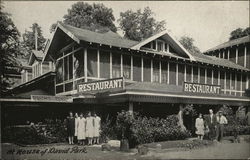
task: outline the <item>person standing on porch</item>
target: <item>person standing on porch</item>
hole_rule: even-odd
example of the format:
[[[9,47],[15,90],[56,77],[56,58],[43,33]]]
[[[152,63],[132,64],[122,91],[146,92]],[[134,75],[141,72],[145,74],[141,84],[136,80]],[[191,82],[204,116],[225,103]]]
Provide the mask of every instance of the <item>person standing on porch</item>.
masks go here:
[[[195,126],[196,128],[196,132],[194,132],[198,135],[198,139],[203,140],[204,132],[204,128],[205,130],[204,126],[204,122],[202,116],[202,114],[200,113],[198,118],[196,118]]]
[[[219,111],[218,114],[217,119],[217,123],[216,136],[216,140],[221,141],[223,139],[224,129],[224,125],[228,123],[227,119],[226,118],[222,113],[222,111]]]
[[[88,145],[92,145],[93,138],[94,126],[94,121],[92,115],[91,117],[91,112],[88,112],[86,119],[86,136],[88,141]]]
[[[99,144],[100,128],[101,126],[101,118],[100,117],[96,115],[96,113],[93,114],[94,118],[94,136],[93,140],[94,142],[92,143],[96,144]]]
[[[67,117],[66,124],[67,131],[69,144],[74,144],[73,141],[75,129],[75,119],[72,112],[69,112],[69,117]]]
[[[208,137],[210,140],[214,140],[215,138],[215,134],[216,126],[217,122],[216,115],[214,114],[212,109],[209,109],[209,114],[207,118],[206,123],[209,129]]]
[[[79,118],[77,122],[77,138],[80,145],[84,145],[85,138],[86,138],[85,134],[86,130],[86,120],[83,116],[83,113],[81,113]]]

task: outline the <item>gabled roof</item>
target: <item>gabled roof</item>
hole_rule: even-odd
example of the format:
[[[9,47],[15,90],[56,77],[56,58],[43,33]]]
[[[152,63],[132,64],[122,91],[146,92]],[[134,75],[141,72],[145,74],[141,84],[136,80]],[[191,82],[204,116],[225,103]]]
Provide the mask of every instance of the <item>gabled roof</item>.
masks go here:
[[[46,55],[43,53],[43,51],[32,50],[32,52],[29,59],[28,64],[31,65],[34,63],[34,60],[41,61],[44,59],[42,58]]]
[[[218,50],[224,48],[230,47],[232,46],[241,44],[250,42],[250,36],[246,36],[244,37],[232,40],[229,41],[221,44],[217,46],[207,50],[207,51],[204,52],[204,53],[213,51]]]
[[[237,69],[241,70],[250,71],[250,70],[242,66],[232,62],[226,59],[222,59],[214,56],[209,56],[202,53],[199,54],[191,53],[193,57],[194,57],[196,61],[209,64],[221,66],[226,67]]]
[[[175,47],[176,49],[185,54],[192,60],[195,60],[192,56],[180,43],[177,39],[176,40],[172,34],[171,36],[171,33],[166,30],[163,31],[158,33],[142,41],[131,48],[131,49],[140,50],[142,46],[143,46],[152,41],[160,37],[162,37],[169,41],[169,43]]]
[[[105,33],[101,33],[95,32],[89,30],[78,28],[68,25],[63,24],[59,24],[59,27],[63,29],[65,28],[66,29],[79,40],[89,42],[102,44],[114,46],[116,47],[129,48],[133,46],[138,43],[139,43],[138,41],[134,41],[127,39],[121,37],[115,33],[111,31]]]

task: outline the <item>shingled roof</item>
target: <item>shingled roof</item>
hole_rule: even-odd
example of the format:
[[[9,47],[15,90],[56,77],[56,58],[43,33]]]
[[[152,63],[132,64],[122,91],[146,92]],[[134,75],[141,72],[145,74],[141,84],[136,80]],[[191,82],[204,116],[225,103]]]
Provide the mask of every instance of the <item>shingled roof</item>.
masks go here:
[[[103,33],[100,33],[92,31],[85,29],[78,28],[68,25],[59,23],[57,28],[61,29],[64,32],[70,37],[79,43],[82,41],[101,44],[106,45],[117,47],[126,48],[133,50],[138,50],[143,52],[147,52],[146,51],[140,48],[135,48],[135,46],[139,46],[142,42],[126,39],[115,33],[111,31]],[[220,66],[232,68],[241,70],[250,71],[250,70],[246,68],[227,60],[205,55],[206,54],[197,54],[191,53],[187,51],[186,50],[184,51],[188,52],[189,58],[192,57],[191,61],[194,61]],[[230,44],[226,44],[223,46],[229,46],[235,44],[243,43],[249,41],[249,37],[243,37],[243,38],[236,40],[231,41]],[[164,54],[160,52],[156,51],[147,51],[148,53],[157,54],[161,54],[164,56],[169,56],[177,58],[181,58],[186,59],[186,58],[175,55]],[[152,35],[154,36],[148,38],[148,39],[153,40],[155,39],[151,39],[157,35]],[[156,34],[160,34],[158,37],[165,33],[166,32],[164,32]],[[181,46],[181,44],[177,43],[177,44]]]
[[[115,47],[130,48],[135,45],[139,43],[138,41],[134,41],[120,37],[119,35],[111,31],[104,33],[100,33],[84,29],[78,28],[69,25],[63,24],[59,24],[63,27],[72,33],[77,38],[82,41],[84,41],[101,44],[115,46]]]
[[[204,52],[204,53],[213,51],[218,50],[224,48],[230,47],[231,46],[238,45],[244,43],[250,42],[250,36],[246,36],[244,37],[232,40],[229,41],[221,44],[217,46],[207,50],[207,51]]]

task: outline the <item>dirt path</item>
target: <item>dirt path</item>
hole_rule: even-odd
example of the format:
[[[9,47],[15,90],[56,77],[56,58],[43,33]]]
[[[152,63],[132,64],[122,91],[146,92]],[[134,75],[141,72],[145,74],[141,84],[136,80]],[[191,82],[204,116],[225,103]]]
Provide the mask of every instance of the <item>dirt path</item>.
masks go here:
[[[162,153],[149,153],[146,157],[152,159],[150,158],[165,159],[245,159],[250,158],[250,143],[243,142],[241,143],[219,143],[205,148],[197,149],[186,151],[173,151]]]

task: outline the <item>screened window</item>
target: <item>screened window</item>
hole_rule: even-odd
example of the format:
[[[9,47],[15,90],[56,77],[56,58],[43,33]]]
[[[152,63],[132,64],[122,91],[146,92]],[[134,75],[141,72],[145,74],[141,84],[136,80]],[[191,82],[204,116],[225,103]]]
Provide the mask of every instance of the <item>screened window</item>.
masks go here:
[[[74,66],[74,70],[75,68],[74,73],[74,77],[77,78],[84,77],[84,51],[82,50],[80,50],[74,53],[74,62],[73,60]]]
[[[157,41],[157,50],[159,51],[163,51],[163,42],[159,41]]]
[[[162,61],[161,64],[161,72],[162,76],[161,74],[161,79],[162,83],[167,83],[168,77],[168,63],[166,61]]]
[[[131,79],[131,56],[129,55],[125,55],[124,53],[123,58],[123,77],[126,79]]]
[[[110,52],[104,51],[100,51],[100,77],[103,78],[110,78]]]
[[[237,91],[240,91],[241,89],[241,74],[239,72],[237,75]],[[241,93],[237,92],[237,96],[240,96],[240,94]]]
[[[193,81],[194,83],[198,83],[198,67],[197,66],[193,66]]]
[[[165,52],[167,52],[169,50],[168,45],[169,44],[165,43]]]
[[[201,68],[200,66],[200,82],[201,84],[205,84],[205,68]]]
[[[159,82],[160,78],[159,75],[159,62],[160,64],[159,60],[153,60],[153,82]]]
[[[220,84],[222,89],[225,89],[225,85],[224,87],[225,83],[225,72],[224,71],[220,71]]]
[[[151,59],[147,58],[143,58],[143,80],[146,82],[150,82],[151,80]]]
[[[190,65],[186,65],[186,82],[192,82],[192,66]]]
[[[64,57],[64,62],[63,60],[64,66],[64,81],[65,81],[69,79],[69,69],[68,56],[66,57]]]
[[[133,59],[133,80],[136,81],[141,81],[141,57],[134,56]]]
[[[87,76],[90,77],[97,77],[97,50],[95,49],[88,49],[87,52]]]
[[[156,49],[156,41],[152,41],[151,44],[152,42],[152,48],[155,49]]]
[[[231,86],[231,90],[235,90],[235,73],[232,73]],[[235,94],[233,93],[232,93],[233,95]]]
[[[178,85],[183,85],[184,79],[184,64],[178,64]]]
[[[246,74],[243,74],[242,77],[242,90],[245,91],[246,87],[246,78],[247,78]]]
[[[207,84],[212,84],[212,70],[209,68],[207,68]]]
[[[57,83],[62,83],[63,81],[63,59],[61,59],[57,61],[56,66],[56,83],[59,84]]]
[[[72,54],[68,56],[69,72],[69,79],[72,79],[73,77],[73,55]]]
[[[230,90],[230,73],[228,72],[226,72],[226,89],[229,90]],[[227,91],[227,94],[230,94],[230,91]]]
[[[214,70],[213,75],[214,73],[213,78],[213,84],[215,85],[219,85],[218,80],[218,73],[219,75],[218,70]]]
[[[121,63],[120,65],[121,61],[121,55],[117,53],[112,53],[112,77],[115,78],[121,77]]]
[[[170,70],[169,76],[169,80],[170,82],[168,83],[175,85],[176,85],[176,64],[175,63],[171,63],[170,61],[169,67],[170,65],[170,69],[169,72]]]

